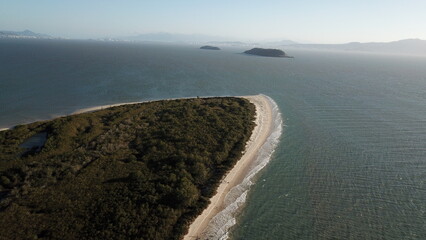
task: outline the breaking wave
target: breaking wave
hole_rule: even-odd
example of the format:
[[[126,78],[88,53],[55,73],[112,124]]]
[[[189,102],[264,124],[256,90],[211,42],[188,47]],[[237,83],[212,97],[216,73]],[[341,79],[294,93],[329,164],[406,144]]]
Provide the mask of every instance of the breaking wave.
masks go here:
[[[236,224],[236,216],[242,208],[245,202],[250,186],[254,184],[254,176],[268,164],[279,142],[282,131],[282,121],[281,114],[277,105],[270,97],[264,95],[271,103],[273,124],[271,132],[266,141],[261,147],[251,168],[251,169],[245,177],[242,183],[232,188],[225,197],[225,205],[228,206],[211,219],[209,223],[207,229],[204,233],[202,239],[224,240],[228,239],[228,232],[230,228]]]

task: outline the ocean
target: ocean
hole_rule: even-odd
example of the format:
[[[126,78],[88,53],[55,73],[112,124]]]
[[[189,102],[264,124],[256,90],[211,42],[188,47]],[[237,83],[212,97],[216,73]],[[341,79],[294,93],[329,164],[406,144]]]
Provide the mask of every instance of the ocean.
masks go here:
[[[282,134],[269,163],[257,174],[234,225],[226,235],[233,239],[426,239],[426,57],[417,57],[360,53],[283,49],[295,59],[258,57],[240,54],[248,48],[225,47],[220,51],[201,50],[195,45],[59,40],[0,40],[0,128],[66,115],[82,108],[118,103],[183,97],[252,95],[261,93],[271,97],[277,104],[284,120]]]

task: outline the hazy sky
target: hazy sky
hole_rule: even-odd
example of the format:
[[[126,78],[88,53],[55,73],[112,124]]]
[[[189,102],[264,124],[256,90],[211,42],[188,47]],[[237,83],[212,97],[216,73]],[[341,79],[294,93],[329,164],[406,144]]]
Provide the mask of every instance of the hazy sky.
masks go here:
[[[235,40],[254,41],[288,39],[301,42],[322,43],[340,43],[354,41],[366,42],[371,41],[390,41],[409,38],[417,38],[426,39],[426,0],[280,0],[219,0],[213,1],[197,0],[73,0],[0,0],[0,30],[30,30],[55,36],[78,38],[88,38],[126,36],[143,33],[162,32],[223,36]]]

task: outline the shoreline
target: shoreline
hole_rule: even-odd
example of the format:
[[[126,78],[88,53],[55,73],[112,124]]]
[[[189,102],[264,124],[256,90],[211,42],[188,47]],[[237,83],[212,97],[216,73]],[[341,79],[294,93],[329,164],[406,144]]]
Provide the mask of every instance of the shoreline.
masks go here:
[[[99,110],[101,110],[117,106],[127,105],[132,104],[136,104],[149,102],[151,101],[139,101],[141,102],[136,102],[120,103],[114,104],[102,105],[85,108],[78,109],[74,111],[69,114],[61,115],[48,119],[38,120],[31,122],[26,123],[22,123],[23,125],[28,124],[29,124],[40,121],[49,121],[58,118],[75,115],[78,114],[92,112]],[[18,124],[11,127],[1,128],[0,127],[0,132],[12,129],[16,126],[20,125],[22,124]],[[167,100],[169,99],[164,99]]]
[[[272,107],[269,99],[263,95],[256,95],[252,96],[238,96],[248,100],[255,105],[256,109],[256,120],[255,118],[256,125],[249,140],[246,144],[246,148],[242,157],[226,175],[217,189],[217,193],[212,197],[210,199],[210,203],[206,209],[192,222],[188,229],[188,233],[184,236],[184,240],[198,239],[202,239],[204,233],[208,230],[209,222],[219,213],[227,207],[225,203],[226,195],[230,192],[232,188],[242,183],[244,179],[251,169],[250,168],[254,162],[260,149],[269,137],[270,136],[273,124],[272,113]]]
[[[128,102],[112,104],[101,105],[83,108],[78,109],[68,114],[60,115],[50,118],[37,120],[24,123],[17,124],[13,126],[9,127],[0,128],[0,131],[5,131],[11,129],[13,129],[15,126],[29,124],[40,121],[49,121],[58,118],[74,115],[84,113],[92,112],[118,106],[128,105],[133,104],[137,104],[153,102],[160,101],[174,100],[183,99],[189,99],[196,98],[198,97],[184,97],[180,98],[167,98],[163,99],[147,100],[142,101]],[[205,96],[201,97],[198,98],[225,97],[234,97],[232,96]]]
[[[233,96],[237,98],[245,98],[255,105],[256,112],[255,115],[255,122],[256,124],[248,141],[247,141],[245,149],[241,158],[229,172],[225,175],[216,191],[218,192],[210,199],[210,203],[206,209],[191,223],[188,229],[188,233],[184,237],[185,240],[196,239],[203,239],[203,236],[208,234],[209,226],[210,221],[227,207],[225,201],[228,194],[234,187],[240,185],[245,179],[252,169],[253,164],[255,163],[260,149],[265,143],[272,132],[274,124],[273,121],[273,103],[266,95],[258,94],[260,95],[242,96]],[[67,115],[57,117],[69,116],[83,113],[92,112],[118,106],[151,102],[156,101],[182,99],[182,98],[169,98],[171,99],[152,100],[102,105],[78,109]],[[12,128],[0,128],[0,131],[4,131]],[[183,98],[184,99],[189,99],[194,97]],[[222,96],[225,97],[234,97],[232,96]],[[199,97],[202,98],[210,98],[208,97]]]
[[[152,102],[150,101],[140,101],[136,102],[120,103],[115,104],[103,105],[91,107],[79,109],[71,113],[70,115],[74,115],[84,113],[91,112],[99,110],[101,110],[113,107],[126,105],[143,103]],[[164,99],[167,100],[169,99]]]

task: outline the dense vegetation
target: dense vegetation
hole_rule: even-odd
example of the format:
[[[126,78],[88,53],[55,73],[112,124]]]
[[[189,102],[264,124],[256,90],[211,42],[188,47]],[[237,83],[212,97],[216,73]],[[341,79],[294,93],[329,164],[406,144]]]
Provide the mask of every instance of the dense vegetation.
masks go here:
[[[289,56],[283,51],[278,49],[269,49],[257,48],[253,48],[251,49],[246,51],[243,53],[248,54],[261,56],[270,57],[282,57],[293,58]]]
[[[11,130],[0,132],[0,239],[6,239],[181,239],[189,224],[207,205],[222,177],[239,159],[254,126],[254,105],[242,98],[198,98],[162,101],[116,107],[90,113],[86,113],[18,126]],[[41,136],[47,139],[42,145],[24,149],[22,144],[33,136]]]
[[[200,49],[209,50],[220,50],[220,48],[218,47],[206,45],[201,47],[200,48]]]

